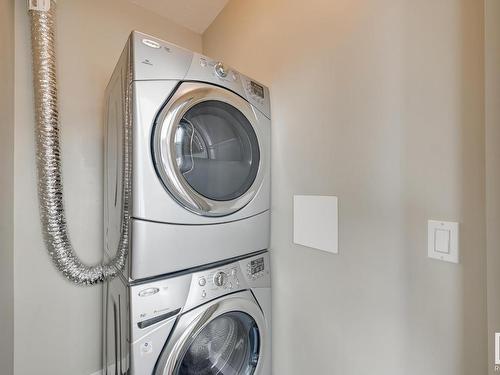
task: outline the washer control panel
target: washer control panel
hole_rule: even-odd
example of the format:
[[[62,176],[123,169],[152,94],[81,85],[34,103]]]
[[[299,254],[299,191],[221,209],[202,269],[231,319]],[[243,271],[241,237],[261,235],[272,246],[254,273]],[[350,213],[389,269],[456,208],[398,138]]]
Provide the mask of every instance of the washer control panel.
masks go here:
[[[264,258],[265,257],[261,257],[251,260],[247,265],[247,271],[248,277],[254,280],[264,276],[266,269]]]
[[[188,299],[185,308],[191,308],[195,306],[227,294],[246,289],[270,286],[270,280],[269,253],[263,253],[246,259],[216,268],[192,274],[192,280]]]
[[[214,285],[218,287],[222,287],[226,285],[227,284],[228,276],[225,272],[221,271],[219,272],[217,272],[214,276]]]
[[[241,274],[237,265],[231,265],[228,267],[223,267],[193,275],[194,284],[196,284],[195,290],[197,289],[201,291],[200,293],[196,293],[203,299],[210,298],[214,296],[218,296],[222,291],[222,293],[238,289],[240,285],[240,281],[239,274]]]

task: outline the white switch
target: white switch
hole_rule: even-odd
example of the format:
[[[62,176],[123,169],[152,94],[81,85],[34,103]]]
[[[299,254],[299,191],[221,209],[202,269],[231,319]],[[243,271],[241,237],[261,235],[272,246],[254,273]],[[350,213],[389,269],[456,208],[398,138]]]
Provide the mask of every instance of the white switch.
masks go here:
[[[434,232],[435,237],[434,242],[435,242],[434,247],[435,251],[442,253],[449,254],[450,250],[450,230],[446,229],[435,229],[435,234]]]
[[[454,263],[459,263],[459,224],[455,222],[449,222],[430,220],[428,222],[428,257]]]
[[[293,236],[294,243],[313,248],[333,253],[338,253],[338,198],[334,196],[314,196],[296,195],[294,198],[294,232]]]

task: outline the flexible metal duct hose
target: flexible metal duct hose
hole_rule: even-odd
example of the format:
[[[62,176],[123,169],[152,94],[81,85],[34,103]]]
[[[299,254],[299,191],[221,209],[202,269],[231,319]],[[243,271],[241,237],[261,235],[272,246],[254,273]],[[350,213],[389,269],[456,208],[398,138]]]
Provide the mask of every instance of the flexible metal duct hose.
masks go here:
[[[70,280],[78,284],[91,285],[115,276],[124,266],[129,243],[129,214],[130,178],[131,173],[129,160],[130,150],[129,134],[130,132],[128,95],[126,95],[125,118],[123,164],[123,190],[121,236],[116,256],[108,264],[89,266],[82,263],[75,252],[69,237],[64,208],[59,133],[55,43],[55,1],[51,0],[49,10],[30,10],[31,22],[31,29],[36,125],[36,145],[38,176],[38,193],[42,228],[47,249],[57,268]]]

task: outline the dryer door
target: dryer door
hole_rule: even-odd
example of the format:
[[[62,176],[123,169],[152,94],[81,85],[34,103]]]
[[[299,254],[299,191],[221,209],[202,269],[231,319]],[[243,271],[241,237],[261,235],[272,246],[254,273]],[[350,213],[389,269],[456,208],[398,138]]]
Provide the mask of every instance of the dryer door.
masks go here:
[[[154,375],[260,375],[262,365],[260,359],[263,348],[267,346],[267,329],[263,315],[258,305],[249,299],[238,297],[232,297],[202,308],[202,310],[189,313],[185,316],[181,317],[169,342],[164,349],[157,364]]]
[[[153,133],[153,156],[157,172],[167,191],[185,208],[197,214],[205,216],[224,216],[236,212],[250,202],[261,186],[264,174],[261,169],[263,156],[259,146],[261,134],[253,107],[246,101],[237,95],[225,89],[208,84],[187,82],[182,83],[158,115]]]

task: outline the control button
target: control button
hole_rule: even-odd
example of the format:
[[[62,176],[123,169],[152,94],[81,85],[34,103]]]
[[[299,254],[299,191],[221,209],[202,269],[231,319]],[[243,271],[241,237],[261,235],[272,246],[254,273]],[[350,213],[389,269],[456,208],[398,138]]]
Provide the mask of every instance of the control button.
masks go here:
[[[206,59],[202,58],[200,58],[200,66],[202,67],[206,67],[207,63]]]
[[[222,272],[217,272],[214,276],[214,284],[219,287],[221,287],[225,285],[228,277],[226,273],[221,271]]]
[[[232,78],[235,82],[238,78],[238,77],[237,73],[233,72],[232,74]]]
[[[147,288],[149,289],[145,289],[139,292],[138,295],[141,297],[145,297],[153,295],[159,292],[159,289],[157,288]]]
[[[226,67],[224,66],[222,62],[218,62],[215,66],[214,68],[217,75],[222,78],[226,77],[228,72],[227,71]]]
[[[141,355],[145,355],[150,354],[152,353],[153,349],[152,341],[146,341],[148,342],[144,342],[141,346]]]
[[[237,270],[236,269],[232,269],[231,274],[233,276],[235,276],[237,272]]]
[[[239,285],[239,281],[236,277],[235,280],[236,287],[240,286]]]
[[[206,295],[206,291],[202,291],[202,295],[201,293],[202,298],[205,298],[207,294]]]
[[[206,279],[203,277],[199,279],[198,284],[201,286],[205,286],[206,284]]]
[[[229,282],[228,287],[230,289],[232,289],[233,285],[232,282]]]

